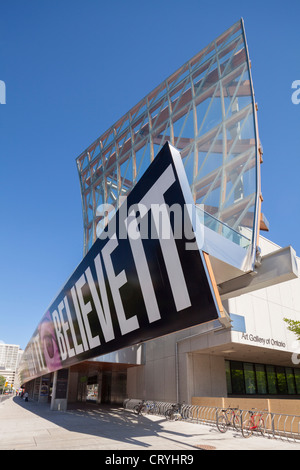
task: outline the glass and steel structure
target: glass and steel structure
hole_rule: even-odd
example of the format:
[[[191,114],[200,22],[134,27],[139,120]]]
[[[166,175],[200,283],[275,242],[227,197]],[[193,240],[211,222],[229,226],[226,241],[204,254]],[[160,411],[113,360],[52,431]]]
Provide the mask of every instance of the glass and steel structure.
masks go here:
[[[77,159],[82,195],[84,227],[84,255],[97,237],[97,225],[102,217],[97,214],[97,207],[102,204],[112,204],[118,207],[122,197],[128,194],[167,140],[180,151],[194,200],[202,214],[207,233],[219,236],[238,249],[240,261],[232,263],[244,271],[251,270],[254,264],[260,214],[260,147],[258,135],[255,103],[243,20],[240,20],[182,66],[131,109],[85,150]],[[219,256],[211,247],[211,256]],[[223,261],[231,263],[224,255]],[[222,252],[228,252],[226,245]]]

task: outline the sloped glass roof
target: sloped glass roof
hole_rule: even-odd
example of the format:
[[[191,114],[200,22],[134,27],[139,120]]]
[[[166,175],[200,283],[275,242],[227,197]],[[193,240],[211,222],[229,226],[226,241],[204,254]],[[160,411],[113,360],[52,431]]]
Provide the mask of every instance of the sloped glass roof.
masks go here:
[[[188,61],[131,109],[104,133],[76,159],[81,183],[84,224],[84,254],[96,240],[98,222],[97,207],[102,204],[119,205],[122,196],[128,194],[167,140],[180,151],[194,200],[204,215],[203,219],[206,227],[251,252],[243,270],[247,270],[254,261],[259,211],[259,197],[260,189],[258,140],[254,96],[243,20],[240,20]]]

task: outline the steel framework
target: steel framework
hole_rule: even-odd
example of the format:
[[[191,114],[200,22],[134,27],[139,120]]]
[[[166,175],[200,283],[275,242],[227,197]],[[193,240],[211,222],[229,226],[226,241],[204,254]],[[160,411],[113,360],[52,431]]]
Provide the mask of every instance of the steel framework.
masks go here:
[[[102,204],[112,204],[118,207],[122,197],[129,193],[167,140],[180,150],[195,203],[203,205],[205,224],[226,237],[250,250],[252,267],[254,263],[260,213],[260,171],[261,153],[258,135],[256,110],[243,20],[240,20],[192,58],[138,103],[85,150],[77,159],[82,195],[84,230],[84,255],[97,237],[97,226],[102,216],[97,214],[97,207]]]

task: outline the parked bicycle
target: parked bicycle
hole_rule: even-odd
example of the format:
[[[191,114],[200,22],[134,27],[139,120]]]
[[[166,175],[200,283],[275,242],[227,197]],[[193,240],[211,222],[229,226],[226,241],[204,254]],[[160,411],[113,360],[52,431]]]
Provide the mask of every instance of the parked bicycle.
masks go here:
[[[225,409],[220,409],[221,413],[220,415],[218,411],[217,413],[217,426],[218,430],[222,433],[224,433],[229,429],[227,428],[232,427],[235,429],[240,429],[241,427],[241,417],[240,413],[239,408],[232,408],[230,407]]]
[[[246,438],[248,438],[252,435],[254,431],[259,431],[263,436],[265,433],[265,425],[264,421],[263,414],[262,412],[249,411],[250,415],[249,419],[245,420],[242,425],[242,435]],[[266,411],[268,410],[263,410]]]
[[[146,412],[147,408],[145,400],[142,400],[140,403],[135,406],[134,407],[134,412],[138,415],[139,415]]]
[[[155,402],[148,402],[144,400],[134,407],[134,412],[139,415],[144,413],[155,414],[157,413],[157,408]]]
[[[170,408],[165,412],[165,416],[167,420],[178,420],[183,419],[182,408],[182,404],[178,403],[177,404],[173,404],[171,408]]]
[[[148,414],[159,414],[159,412],[157,404],[154,402],[147,402],[147,410]]]

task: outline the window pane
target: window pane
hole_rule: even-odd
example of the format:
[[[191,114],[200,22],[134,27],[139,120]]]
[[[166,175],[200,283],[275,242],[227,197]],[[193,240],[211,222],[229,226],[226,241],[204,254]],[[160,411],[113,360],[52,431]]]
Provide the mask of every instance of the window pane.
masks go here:
[[[300,369],[294,369],[295,379],[296,384],[297,394],[300,394]]]
[[[275,368],[276,367],[267,365],[266,368],[267,373],[267,377],[268,389],[270,394],[275,394],[277,393],[276,380]]]
[[[243,363],[233,361],[231,364],[232,387],[232,393],[235,394],[245,394],[244,376],[243,367]]]
[[[267,394],[267,381],[266,376],[265,369],[264,365],[258,364],[256,364],[255,367],[256,373],[257,389],[257,393],[260,394]]]
[[[285,371],[284,367],[276,367],[276,371],[278,388],[278,393],[281,394],[287,394],[287,385]]]
[[[244,366],[245,384],[246,394],[255,394],[256,392],[255,376],[254,369],[254,365],[250,363],[245,363]]]
[[[230,369],[230,361],[225,361],[226,375],[227,388],[227,392],[228,394],[232,394],[231,376]]]
[[[296,394],[295,380],[294,377],[293,369],[291,368],[286,368],[286,375],[287,379],[288,393],[291,394]]]

